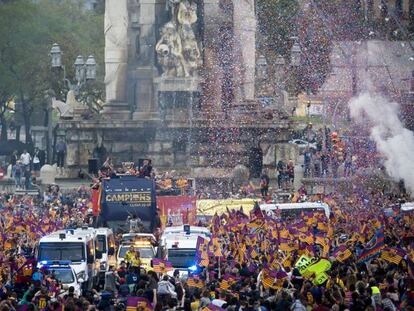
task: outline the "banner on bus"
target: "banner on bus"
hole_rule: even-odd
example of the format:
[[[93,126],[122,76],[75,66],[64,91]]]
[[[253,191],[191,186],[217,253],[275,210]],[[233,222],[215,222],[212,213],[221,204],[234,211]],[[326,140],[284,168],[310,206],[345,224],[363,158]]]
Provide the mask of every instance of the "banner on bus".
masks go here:
[[[248,214],[254,207],[254,205],[257,200],[249,199],[228,199],[220,200],[208,199],[203,200],[197,200],[197,212],[198,216],[212,216],[217,213],[219,215],[224,213],[228,210],[238,210],[243,209],[244,213]]]
[[[170,226],[178,226],[186,224],[194,225],[196,220],[196,197],[192,196],[157,196],[157,206],[160,211],[160,217],[164,228],[167,224]]]

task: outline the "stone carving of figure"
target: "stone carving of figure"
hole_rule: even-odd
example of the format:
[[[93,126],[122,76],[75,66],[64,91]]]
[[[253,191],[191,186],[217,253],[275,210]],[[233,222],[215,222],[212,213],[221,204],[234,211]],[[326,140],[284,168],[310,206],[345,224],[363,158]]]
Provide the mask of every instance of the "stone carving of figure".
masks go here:
[[[197,75],[197,70],[201,64],[201,55],[195,35],[192,27],[197,21],[197,3],[186,0],[169,0],[166,7],[171,10],[172,19],[161,28],[161,38],[156,46],[156,50],[159,62],[162,67],[163,72],[162,77],[187,77]]]
[[[162,77],[181,77],[187,74],[183,71],[185,70],[184,61],[182,50],[181,40],[175,26],[172,22],[169,22],[163,26],[161,30],[161,38],[157,44],[156,49],[158,56],[158,60],[163,70]]]
[[[182,41],[183,51],[183,56],[186,61],[185,64],[185,71],[191,76],[196,75],[198,67],[201,65],[201,55],[195,35],[192,26],[197,20],[197,7],[196,3],[191,3],[186,1],[179,4],[178,13],[179,31],[180,37]]]
[[[127,72],[128,26],[128,13],[127,0],[106,0],[105,6],[105,73],[106,95],[106,102],[125,102],[126,98],[126,93],[125,89],[126,85]]]
[[[74,91],[73,90],[69,90],[67,94],[66,101],[67,102],[63,102],[59,100],[56,100],[56,98],[52,97],[52,105],[53,109],[56,109],[59,113],[61,118],[66,119],[73,118],[74,114],[74,109],[85,109],[85,106],[80,103],[76,100]]]

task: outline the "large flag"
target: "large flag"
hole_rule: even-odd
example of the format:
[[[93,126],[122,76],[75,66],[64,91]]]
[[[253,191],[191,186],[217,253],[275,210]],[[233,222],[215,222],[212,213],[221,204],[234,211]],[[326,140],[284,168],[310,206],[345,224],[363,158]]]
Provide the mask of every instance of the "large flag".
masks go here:
[[[340,245],[334,250],[333,255],[337,261],[342,262],[343,262],[352,256],[352,252],[344,245]]]
[[[209,304],[209,305],[201,309],[201,311],[221,311],[226,309],[224,309],[219,307],[213,304]]]
[[[143,311],[152,311],[153,309],[152,305],[151,304],[147,299],[140,297],[135,297],[131,296],[127,298],[127,306],[126,311],[138,311],[136,310]]]
[[[174,270],[172,263],[161,259],[155,258],[151,260],[153,261],[152,262],[153,268],[155,272],[164,274],[166,272]]]
[[[277,289],[282,288],[283,284],[288,277],[287,273],[283,271],[277,271],[279,272],[269,270],[267,269],[263,269],[261,279],[264,288],[268,288]]]
[[[209,246],[209,253],[213,255],[215,257],[221,257],[223,256],[221,248],[221,245],[218,237],[214,236],[210,241]]]
[[[202,288],[205,286],[205,282],[199,278],[194,276],[192,277],[188,277],[187,283],[189,287],[193,287],[201,289]]]
[[[102,194],[102,190],[101,187],[97,187],[99,188],[92,188],[91,202],[93,213],[94,216],[98,216],[100,212],[101,207],[100,203]]]
[[[389,248],[384,248],[381,253],[381,258],[391,263],[398,265],[404,257],[405,256],[405,252],[402,249],[398,248],[391,248],[387,247]]]
[[[312,245],[314,241],[313,240],[313,236],[308,232],[306,233],[300,233],[298,237],[300,241],[300,242],[310,244],[308,245]]]
[[[360,254],[358,260],[359,263],[363,263],[366,262],[371,259],[374,258],[380,254],[381,250],[385,248],[384,237],[384,227],[380,227],[375,234],[371,239],[365,246],[365,247]]]
[[[250,217],[252,218],[256,218],[263,219],[264,217],[264,215],[258,203],[259,202],[255,202],[253,210],[250,213]]]
[[[207,267],[209,263],[209,257],[208,253],[209,247],[209,240],[202,238],[204,237],[199,236],[197,240],[196,251],[196,259],[195,257],[196,263],[200,266]]]

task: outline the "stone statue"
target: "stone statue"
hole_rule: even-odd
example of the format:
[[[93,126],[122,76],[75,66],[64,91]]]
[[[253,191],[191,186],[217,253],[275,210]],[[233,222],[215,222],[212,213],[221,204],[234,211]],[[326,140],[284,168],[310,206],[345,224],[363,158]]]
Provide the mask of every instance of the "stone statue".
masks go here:
[[[197,22],[197,3],[186,0],[169,0],[167,3],[167,9],[171,10],[171,21],[167,22],[161,29],[161,37],[156,46],[156,50],[159,62],[162,67],[163,72],[162,77],[183,77],[196,76],[197,70],[201,64],[201,55],[193,29],[193,24]]]
[[[105,73],[106,95],[106,102],[126,102],[126,96],[127,63],[128,39],[128,15],[127,0],[106,0],[105,6],[105,27],[104,31],[105,35]]]
[[[169,22],[163,26],[161,30],[161,37],[159,41],[156,46],[156,50],[158,55],[158,60],[163,70],[162,77],[177,77],[188,76],[188,73],[185,73],[184,58],[182,52],[182,47],[181,40],[175,26],[173,22]]]
[[[179,31],[180,37],[182,41],[183,51],[183,56],[185,60],[185,70],[190,76],[194,76],[197,74],[197,70],[201,64],[201,55],[195,35],[192,26],[197,20],[197,7],[196,3],[191,3],[186,0],[184,4],[182,1],[179,5],[177,21],[179,22]]]
[[[60,118],[66,119],[70,119],[74,117],[74,110],[77,109],[85,109],[85,106],[80,103],[76,100],[74,91],[70,90],[67,94],[66,102],[63,102],[53,97],[52,100],[52,108],[57,110],[60,114]]]

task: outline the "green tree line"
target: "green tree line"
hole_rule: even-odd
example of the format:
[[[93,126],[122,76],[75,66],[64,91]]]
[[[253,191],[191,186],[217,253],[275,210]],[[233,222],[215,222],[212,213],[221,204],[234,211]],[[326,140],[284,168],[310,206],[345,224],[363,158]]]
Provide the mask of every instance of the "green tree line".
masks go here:
[[[63,53],[62,60],[65,66],[67,78],[73,80],[74,72],[73,64],[78,54],[86,57],[91,54],[95,57],[98,67],[98,80],[103,81],[104,69],[104,55],[103,10],[98,11],[85,11],[79,2],[66,0],[59,1],[53,0],[12,0],[0,1],[0,101],[1,141],[7,140],[7,130],[11,124],[16,127],[25,125],[26,142],[31,143],[30,127],[37,117],[46,115],[46,102],[45,97],[47,90],[54,89],[57,98],[64,99],[66,91],[64,83],[62,70],[51,70],[50,50],[53,43],[58,43]],[[17,103],[21,110],[11,114],[6,105],[11,100]]]

